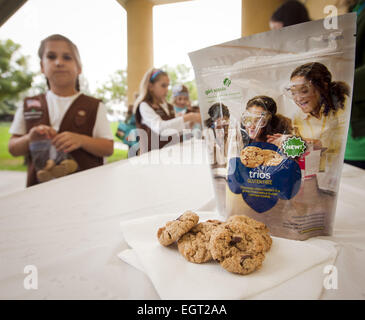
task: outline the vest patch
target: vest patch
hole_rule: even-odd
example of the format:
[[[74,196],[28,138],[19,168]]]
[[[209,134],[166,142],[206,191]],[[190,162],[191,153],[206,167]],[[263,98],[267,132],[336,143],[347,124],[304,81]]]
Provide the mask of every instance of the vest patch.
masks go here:
[[[41,102],[39,100],[35,99],[30,99],[26,101],[27,108],[41,108]]]
[[[37,120],[41,118],[42,118],[43,112],[42,110],[38,109],[38,110],[33,108],[33,109],[24,112],[24,118],[26,121],[29,120]]]
[[[80,110],[78,110],[75,117],[74,122],[77,127],[83,126],[86,123],[87,119],[87,114],[86,110],[82,109]]]
[[[85,116],[86,115],[86,111],[84,110],[79,110],[78,113],[79,116]]]
[[[39,120],[41,117],[42,119],[43,113],[41,103],[38,99],[30,99],[26,101],[24,113],[24,119],[27,120]]]

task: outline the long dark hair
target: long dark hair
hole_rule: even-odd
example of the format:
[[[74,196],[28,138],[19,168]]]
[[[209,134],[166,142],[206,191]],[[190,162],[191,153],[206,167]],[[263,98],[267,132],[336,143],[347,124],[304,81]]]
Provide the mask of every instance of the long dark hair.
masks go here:
[[[266,96],[262,95],[260,96],[256,96],[249,100],[246,105],[246,110],[253,106],[260,106],[264,109],[270,113],[270,119],[267,124],[263,129],[259,137],[257,137],[261,139],[265,139],[267,135],[271,135],[277,133],[290,134],[293,130],[290,119],[280,114],[277,114],[277,105],[273,98]]]
[[[315,88],[319,91],[321,98],[320,104],[323,105],[324,103],[324,114],[327,116],[332,109],[335,113],[339,108],[343,109],[346,98],[346,96],[349,96],[350,90],[349,86],[345,82],[339,81],[332,81],[332,76],[326,66],[321,63],[317,62],[312,62],[300,66],[295,69],[292,73],[290,77],[291,79],[296,76],[303,76],[306,80],[311,82]]]
[[[230,113],[228,107],[225,105],[221,103],[215,103],[209,108],[208,113],[210,117],[206,120],[205,121],[205,125],[209,128],[213,128],[214,123],[218,118],[225,117],[229,118],[230,117]]]
[[[310,21],[309,15],[305,5],[298,1],[290,0],[281,5],[273,14],[271,17],[271,21],[282,22],[284,27]]]

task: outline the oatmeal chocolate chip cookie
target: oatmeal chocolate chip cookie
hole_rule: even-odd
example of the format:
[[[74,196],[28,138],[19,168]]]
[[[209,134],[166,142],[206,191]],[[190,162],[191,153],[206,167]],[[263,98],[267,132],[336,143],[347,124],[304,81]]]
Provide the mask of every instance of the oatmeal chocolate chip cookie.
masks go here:
[[[53,179],[53,177],[49,171],[43,170],[38,170],[36,174],[37,178],[37,179],[40,183],[49,181],[49,180]]]
[[[260,268],[264,259],[265,243],[261,235],[252,227],[240,221],[231,221],[217,227],[217,229],[212,234],[209,245],[209,248],[213,258],[220,263],[222,267],[231,272],[241,274],[248,274]]]
[[[78,165],[76,161],[72,159],[65,159],[59,164],[65,167],[67,174],[70,174],[76,172],[78,168]]]
[[[62,177],[67,175],[67,172],[65,167],[60,165],[57,165],[53,167],[50,171],[50,172],[54,178],[57,178]]]
[[[249,146],[241,150],[240,157],[242,164],[250,168],[255,168],[262,164],[264,160],[264,157],[262,153],[262,149],[257,147]]]
[[[227,222],[235,222],[233,221],[244,223],[252,227],[261,235],[263,239],[265,244],[264,251],[266,251],[270,250],[272,243],[272,239],[270,236],[268,227],[263,223],[249,217],[242,215],[235,215],[228,218]]]
[[[178,241],[178,249],[181,254],[189,261],[195,263],[203,263],[208,261],[212,259],[212,257],[208,247],[211,235],[213,231],[217,226],[222,224],[223,222],[216,220],[207,220],[207,221],[199,223],[193,227],[190,231],[183,235]]]
[[[231,272],[245,275],[259,269],[262,265],[263,261],[265,257],[261,252],[256,254],[244,254],[231,256],[224,260],[220,263],[223,268]]]
[[[277,166],[281,163],[283,159],[281,155],[275,151],[274,150],[266,149],[261,151],[263,155],[264,158],[263,165],[268,166]]]
[[[48,160],[47,161],[45,167],[44,166],[43,170],[50,171],[56,164],[54,160],[50,159]]]
[[[198,215],[190,211],[186,211],[186,212],[176,219],[177,220],[167,222],[165,226],[158,229],[157,236],[158,240],[162,245],[167,246],[173,243],[195,226],[198,223],[199,219]]]

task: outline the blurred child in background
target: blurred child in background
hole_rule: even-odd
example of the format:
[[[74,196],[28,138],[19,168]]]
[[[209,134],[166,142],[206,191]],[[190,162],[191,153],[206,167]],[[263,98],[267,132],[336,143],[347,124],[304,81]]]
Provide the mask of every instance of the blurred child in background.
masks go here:
[[[82,69],[79,53],[75,44],[64,36],[56,34],[48,37],[41,42],[38,52],[42,72],[46,78],[49,90],[44,94],[26,98],[22,108],[18,108],[11,127],[9,131],[12,135],[9,142],[9,152],[14,156],[26,155],[28,164],[27,187],[40,183],[36,174],[35,166],[30,155],[30,145],[34,140],[49,139],[59,152],[69,153],[77,163],[79,171],[99,166],[104,163],[103,157],[110,156],[113,152],[113,136],[107,119],[105,106],[97,99],[80,93],[79,79]]]
[[[181,116],[187,113],[193,112],[200,113],[199,107],[194,106],[192,108],[191,103],[189,95],[189,91],[187,87],[185,85],[179,84],[180,85],[175,85],[172,89],[173,104],[175,113],[177,117]],[[192,123],[192,125],[190,129],[195,130],[201,130],[202,128],[200,123],[194,122],[196,123]],[[185,140],[186,139],[192,136],[187,134],[183,136]]]
[[[200,113],[188,113],[184,114],[180,117],[176,117],[173,106],[166,101],[170,80],[168,74],[163,70],[153,68],[146,72],[140,84],[140,90],[138,98],[134,105],[136,117],[136,124],[140,132],[140,154],[156,149],[160,149],[174,140],[176,142],[181,140],[181,135],[185,129],[190,127],[192,123],[201,123]]]

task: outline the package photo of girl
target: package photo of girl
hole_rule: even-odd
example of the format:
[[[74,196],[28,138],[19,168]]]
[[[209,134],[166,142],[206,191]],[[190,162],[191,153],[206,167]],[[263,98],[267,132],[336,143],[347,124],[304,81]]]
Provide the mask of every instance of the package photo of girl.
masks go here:
[[[343,147],[343,138],[345,133],[346,122],[345,105],[350,93],[349,85],[342,81],[333,81],[332,75],[328,69],[324,64],[317,62],[310,62],[297,67],[291,72],[289,85],[285,88],[285,93],[296,105],[297,109],[294,115],[292,124],[295,135],[299,136],[305,141],[307,148],[307,154],[301,159],[304,170],[317,174],[318,182],[322,189],[335,192],[337,174],[336,170],[342,161],[339,160]],[[269,142],[279,145],[288,137],[278,133],[269,137]],[[313,160],[315,158],[319,159],[317,161]]]
[[[252,142],[270,142],[272,136],[280,134],[291,134],[293,130],[290,119],[278,113],[277,112],[277,105],[274,99],[264,95],[252,97],[246,104],[246,108],[241,117],[241,130],[244,144]]]

